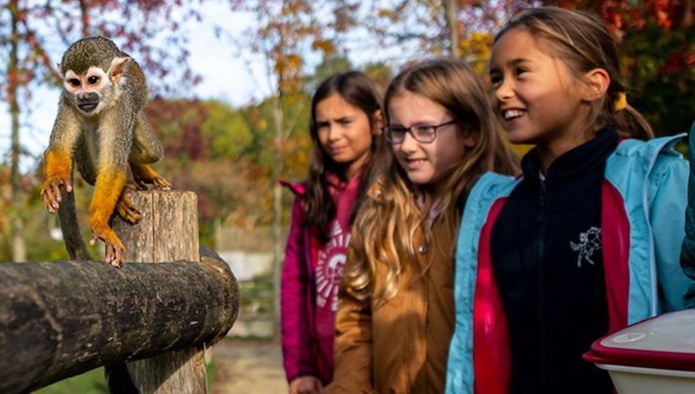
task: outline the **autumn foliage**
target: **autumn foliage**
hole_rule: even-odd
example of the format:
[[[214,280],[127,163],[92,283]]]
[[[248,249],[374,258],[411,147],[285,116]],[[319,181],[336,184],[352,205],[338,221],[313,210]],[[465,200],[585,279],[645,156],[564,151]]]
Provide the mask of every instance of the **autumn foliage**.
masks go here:
[[[628,99],[631,104],[643,113],[653,126],[658,135],[669,135],[688,131],[691,123],[695,120],[695,102],[691,90],[695,83],[695,29],[693,25],[695,14],[695,5],[692,0],[646,0],[640,1],[618,0],[589,1],[585,0],[545,1],[545,3],[563,7],[588,10],[600,16],[611,30],[620,46],[624,70],[629,89]]]

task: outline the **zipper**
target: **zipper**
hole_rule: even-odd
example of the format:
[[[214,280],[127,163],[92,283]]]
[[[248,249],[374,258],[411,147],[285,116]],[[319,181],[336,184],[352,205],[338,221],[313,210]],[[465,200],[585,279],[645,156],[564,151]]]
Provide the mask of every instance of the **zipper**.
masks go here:
[[[654,167],[660,152],[668,144],[683,137],[683,135],[677,135],[665,141],[655,148],[655,152],[651,158],[645,174],[645,178],[643,184],[643,191],[642,195],[643,211],[649,236],[650,279],[651,281],[651,294],[650,317],[655,317],[658,313],[658,279],[656,263],[655,248],[655,242],[652,225],[650,219],[650,209],[648,202],[649,177]]]
[[[544,319],[544,276],[543,257],[545,229],[547,220],[548,198],[546,184],[546,180],[539,180],[540,185],[539,196],[539,208],[536,220],[537,226],[536,245],[534,253],[538,283],[536,296],[538,308],[537,316],[538,322],[539,344],[539,356],[540,354],[539,365],[540,369],[539,374],[541,383],[541,387],[545,387],[546,378],[545,357],[545,342],[543,325]]]

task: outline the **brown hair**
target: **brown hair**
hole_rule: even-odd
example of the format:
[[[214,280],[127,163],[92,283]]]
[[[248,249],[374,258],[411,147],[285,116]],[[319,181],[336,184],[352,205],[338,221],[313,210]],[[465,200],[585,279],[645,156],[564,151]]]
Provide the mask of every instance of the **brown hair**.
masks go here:
[[[544,7],[525,9],[513,16],[495,37],[495,43],[507,32],[513,29],[523,29],[536,38],[544,40],[554,57],[564,62],[577,78],[582,78],[585,73],[597,68],[606,70],[610,77],[610,84],[604,97],[595,101],[588,129],[595,132],[605,128],[615,129],[624,137],[646,140],[655,137],[651,127],[638,111],[629,105],[622,109],[616,109],[616,104],[627,90],[622,81],[622,76],[616,44],[606,25],[598,17],[586,12],[548,6]]]

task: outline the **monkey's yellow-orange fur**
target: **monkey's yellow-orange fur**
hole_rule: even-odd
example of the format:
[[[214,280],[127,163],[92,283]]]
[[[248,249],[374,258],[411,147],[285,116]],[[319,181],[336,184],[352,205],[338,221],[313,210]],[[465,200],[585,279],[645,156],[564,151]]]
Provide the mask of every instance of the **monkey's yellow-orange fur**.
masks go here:
[[[69,182],[72,169],[72,159],[69,153],[61,150],[47,151],[44,157],[44,172],[46,180],[44,186],[41,192],[42,196],[45,192],[45,186],[50,183],[60,183]]]
[[[90,225],[94,234],[92,238],[93,242],[98,238],[103,239],[107,246],[112,245],[116,248],[124,249],[123,244],[110,227],[108,222],[113,213],[122,191],[126,183],[126,174],[114,168],[105,168],[97,177],[96,185],[90,206]]]

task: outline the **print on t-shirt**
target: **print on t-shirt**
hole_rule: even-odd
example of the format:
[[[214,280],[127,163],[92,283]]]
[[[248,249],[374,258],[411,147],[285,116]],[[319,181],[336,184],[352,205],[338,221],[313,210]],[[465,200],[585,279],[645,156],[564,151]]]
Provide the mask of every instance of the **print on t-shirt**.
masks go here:
[[[601,229],[597,227],[592,227],[585,232],[579,234],[579,244],[570,241],[570,245],[573,251],[578,251],[577,267],[581,267],[582,263],[584,260],[593,265],[594,261],[590,258],[595,252],[599,252],[602,248],[601,235]]]
[[[350,234],[344,231],[336,219],[333,224],[329,242],[318,253],[316,276],[317,290],[317,306],[323,307],[330,301],[331,311],[337,311],[338,291],[339,286],[346,260],[347,247],[350,239]]]

